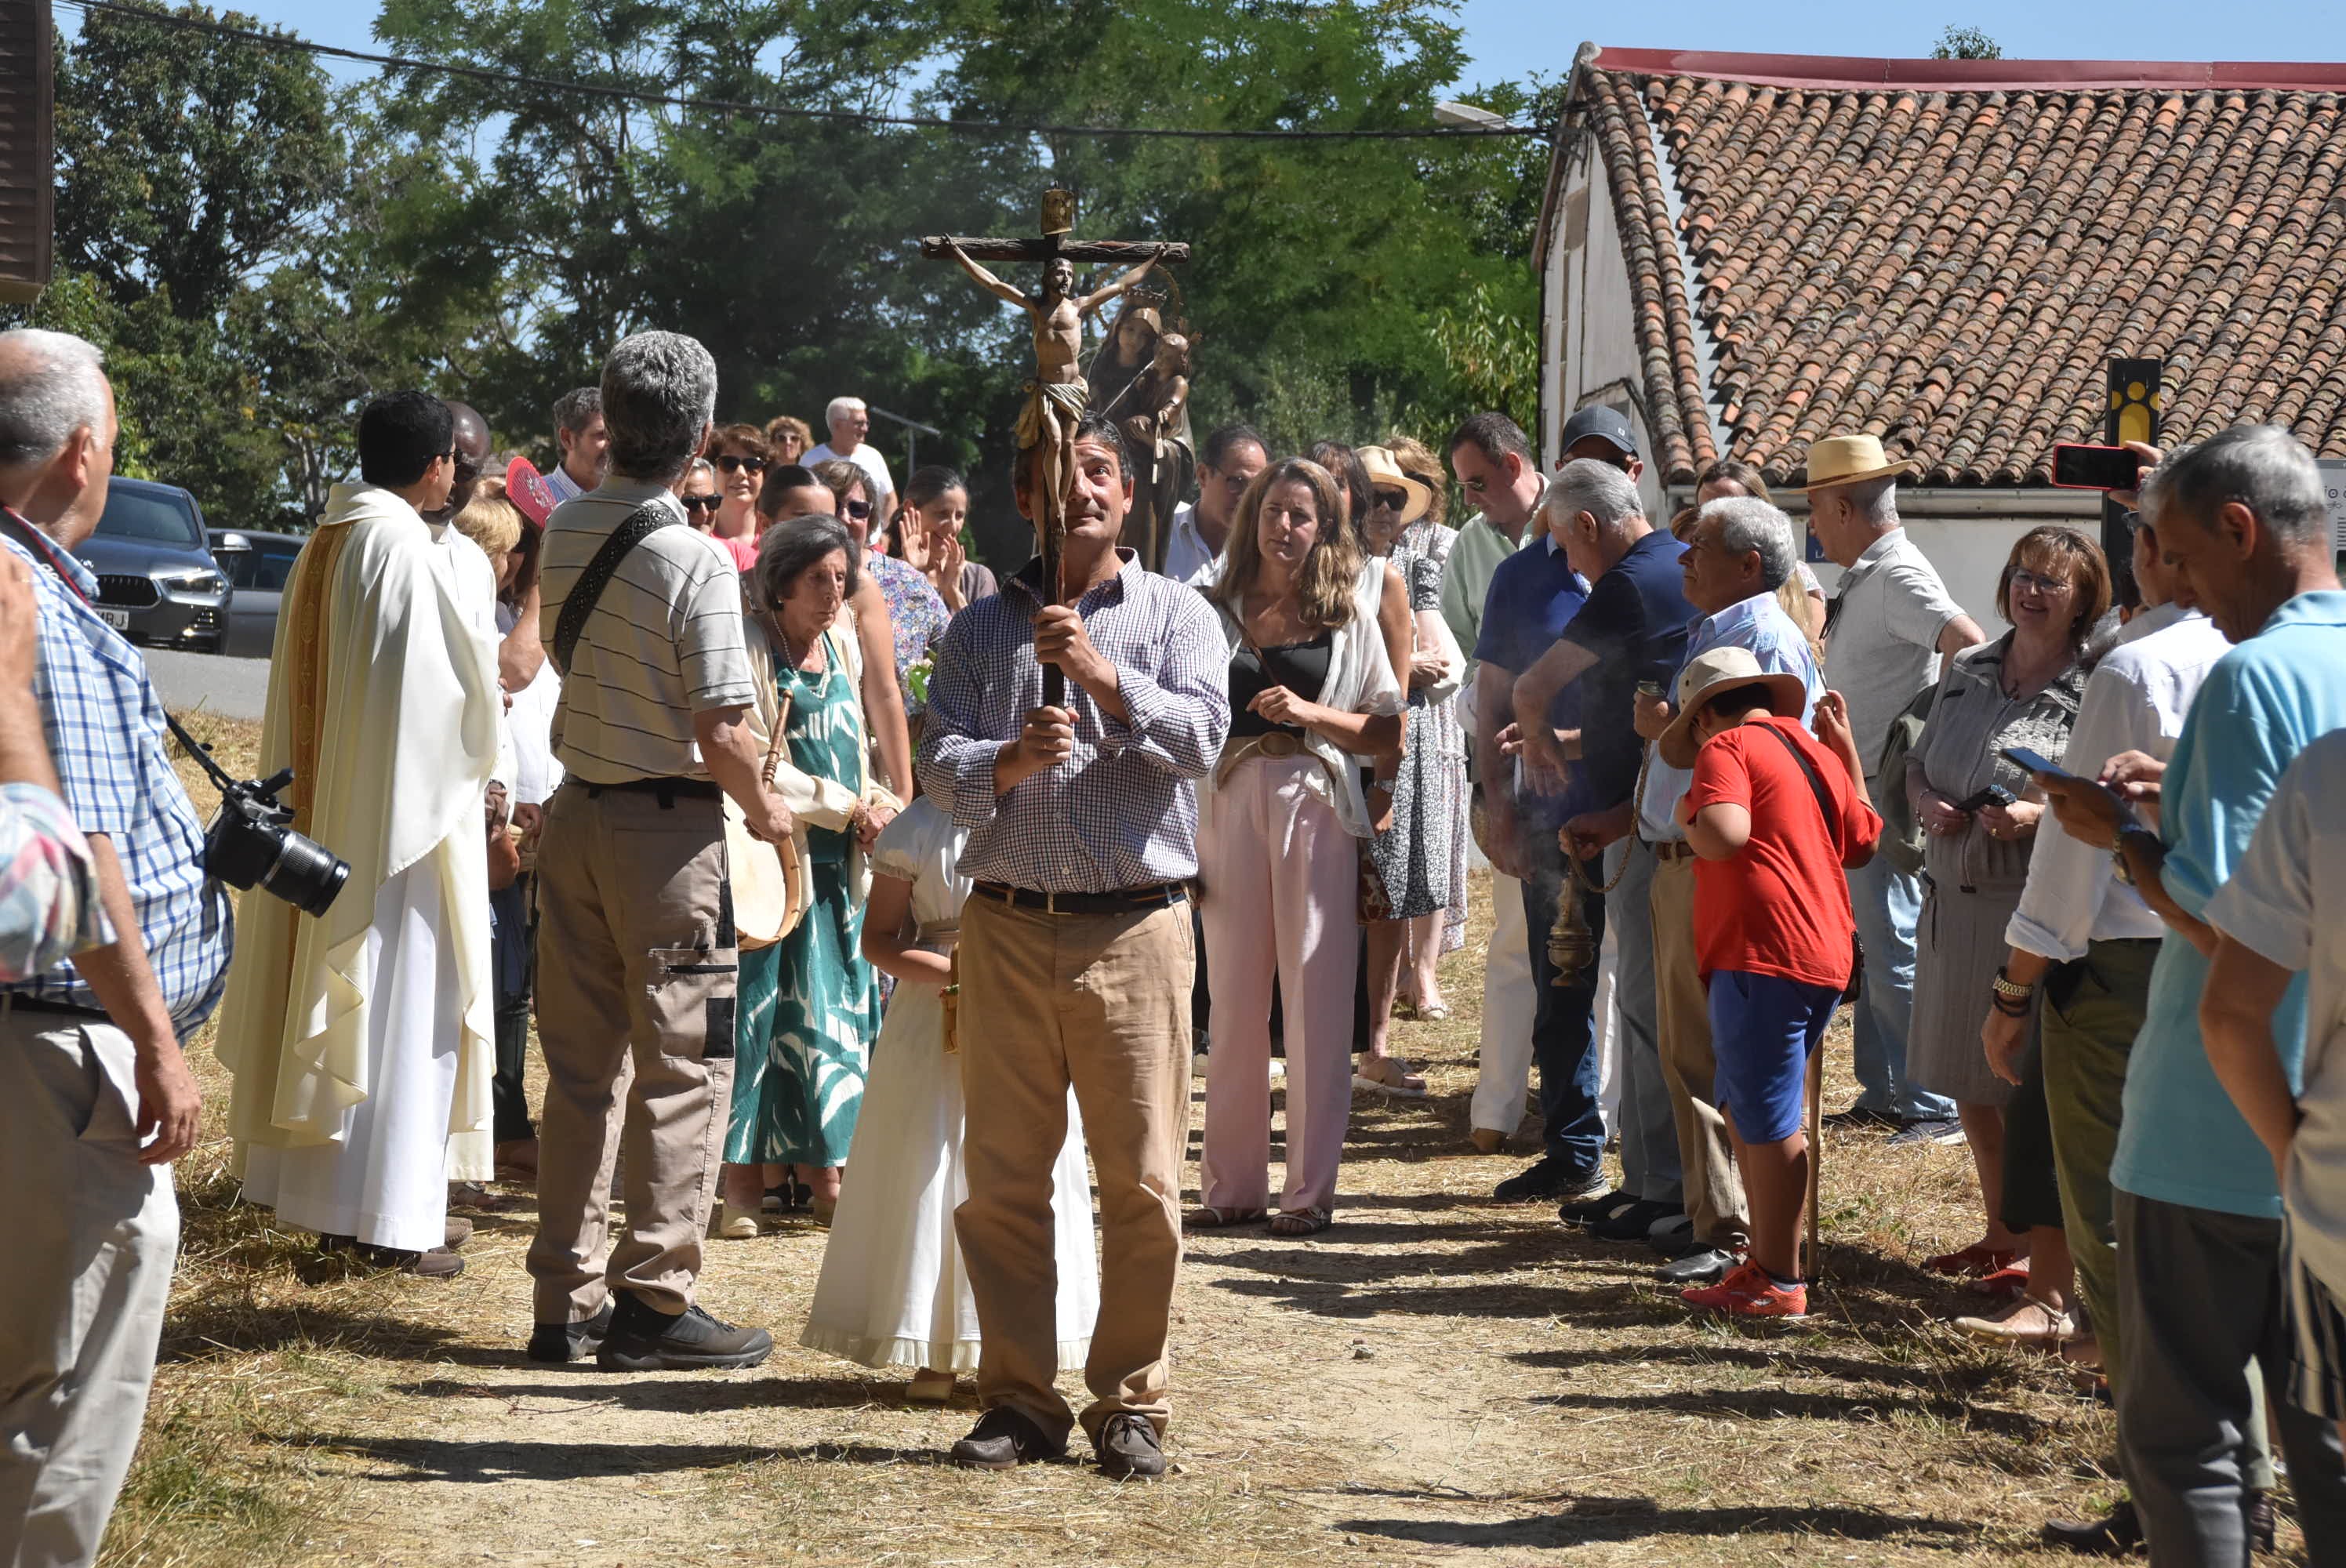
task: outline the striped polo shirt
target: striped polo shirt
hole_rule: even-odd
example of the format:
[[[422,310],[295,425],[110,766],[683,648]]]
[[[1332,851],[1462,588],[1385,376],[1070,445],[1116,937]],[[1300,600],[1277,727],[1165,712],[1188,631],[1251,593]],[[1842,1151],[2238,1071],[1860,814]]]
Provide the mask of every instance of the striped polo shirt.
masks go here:
[[[550,733],[554,750],[566,769],[588,783],[613,784],[646,778],[708,776],[695,747],[692,720],[696,711],[750,705],[755,692],[744,639],[740,575],[717,545],[687,525],[656,530],[627,555],[587,620],[565,676]],[[610,534],[648,501],[672,510],[681,524],[683,511],[666,486],[613,475],[600,488],[557,506],[546,524],[541,581],[541,635],[550,650],[567,596]]]

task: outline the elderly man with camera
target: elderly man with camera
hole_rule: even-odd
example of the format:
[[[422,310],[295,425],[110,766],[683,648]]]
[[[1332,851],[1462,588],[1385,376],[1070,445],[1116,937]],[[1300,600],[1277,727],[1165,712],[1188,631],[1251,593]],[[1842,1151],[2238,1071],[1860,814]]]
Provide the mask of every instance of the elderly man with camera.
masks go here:
[[[16,1198],[10,1268],[0,1273],[0,1562],[87,1563],[94,1558],[142,1421],[179,1228],[168,1164],[194,1145],[200,1102],[179,1046],[218,1003],[227,965],[231,915],[225,894],[204,874],[203,833],[164,749],[165,715],[138,653],[91,607],[97,582],[70,551],[90,535],[104,506],[118,422],[97,349],[67,334],[20,330],[0,334],[0,569],[30,577],[39,621],[26,710],[0,709],[0,778],[19,778],[9,760],[35,743],[34,715],[56,764],[57,790],[87,839],[104,917],[67,942],[69,963],[36,943],[24,976],[0,990],[0,1184]],[[22,658],[0,658],[0,697],[12,698],[27,677]]]
[[[271,668],[260,755],[264,770],[291,769],[292,827],[349,860],[351,887],[301,889],[270,877],[243,901],[244,938],[232,968],[217,1053],[235,1076],[230,1117],[249,1201],[273,1207],[282,1221],[318,1232],[321,1247],[365,1266],[446,1278],[463,1271],[446,1212],[448,1179],[490,1177],[490,1084],[495,1056],[487,854],[480,813],[497,754],[503,699],[496,678],[495,574],[478,547],[454,528],[434,533],[424,517],[446,506],[464,444],[450,405],[412,390],[374,398],[358,421],[361,483],[338,484],[288,580]]]

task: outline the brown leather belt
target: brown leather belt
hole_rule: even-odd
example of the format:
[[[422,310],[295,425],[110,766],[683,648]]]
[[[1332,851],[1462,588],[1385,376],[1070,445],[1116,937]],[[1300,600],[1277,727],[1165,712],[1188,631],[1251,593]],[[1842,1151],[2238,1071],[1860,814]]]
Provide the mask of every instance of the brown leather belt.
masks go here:
[[[978,881],[974,892],[1014,908],[1038,910],[1053,915],[1091,915],[1128,913],[1168,907],[1188,899],[1187,884],[1178,881],[1099,893],[1072,892],[1046,892]]]
[[[1689,841],[1680,840],[1647,841],[1647,846],[1661,862],[1674,862],[1694,859],[1697,853]]]

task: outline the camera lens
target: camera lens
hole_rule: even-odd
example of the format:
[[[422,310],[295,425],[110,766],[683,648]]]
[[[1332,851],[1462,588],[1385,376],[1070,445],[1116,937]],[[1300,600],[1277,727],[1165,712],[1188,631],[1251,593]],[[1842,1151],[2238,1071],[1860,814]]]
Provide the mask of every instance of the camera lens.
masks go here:
[[[278,853],[259,881],[263,890],[316,918],[329,911],[351,873],[349,864],[315,841],[288,830],[281,830]]]

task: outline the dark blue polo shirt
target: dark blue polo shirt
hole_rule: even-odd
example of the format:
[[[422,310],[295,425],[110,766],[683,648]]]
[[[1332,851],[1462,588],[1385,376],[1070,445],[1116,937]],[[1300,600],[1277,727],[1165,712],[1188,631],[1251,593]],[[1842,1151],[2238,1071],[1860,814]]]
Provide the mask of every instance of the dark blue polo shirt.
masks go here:
[[[1682,661],[1689,629],[1700,615],[1684,596],[1681,560],[1685,546],[1665,531],[1656,530],[1640,538],[1591,588],[1585,605],[1562,633],[1563,638],[1596,655],[1596,663],[1574,683],[1581,691],[1583,768],[1593,809],[1606,809],[1631,798],[1645,745],[1633,728],[1636,687],[1642,681],[1655,681],[1668,689]]]
[[[1551,539],[1545,535],[1501,561],[1490,583],[1474,657],[1520,677],[1551,648],[1588,600],[1588,588]],[[1562,796],[1525,796],[1520,803],[1525,814],[1535,825],[1553,830],[1587,808],[1583,769],[1574,769],[1574,785]],[[1557,728],[1571,729],[1580,725],[1585,681],[1567,686],[1551,704],[1549,720]],[[1498,770],[1482,763],[1483,777],[1489,780]]]

